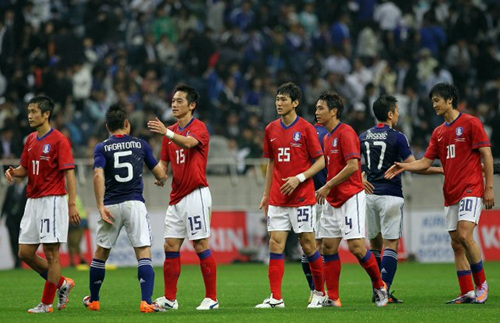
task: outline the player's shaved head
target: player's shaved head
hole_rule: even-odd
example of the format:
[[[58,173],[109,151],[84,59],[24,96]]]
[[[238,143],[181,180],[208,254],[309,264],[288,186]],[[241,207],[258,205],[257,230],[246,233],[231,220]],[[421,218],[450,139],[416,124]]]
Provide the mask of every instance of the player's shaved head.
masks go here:
[[[342,98],[338,93],[331,91],[326,91],[322,92],[318,99],[324,101],[327,105],[329,110],[333,110],[335,107],[337,110],[337,118],[340,119],[343,111],[344,106]]]
[[[47,96],[37,96],[33,98],[28,102],[28,106],[32,104],[37,105],[37,107],[41,110],[42,114],[42,115],[46,112],[50,112],[49,118],[49,122],[53,114],[54,106],[54,104],[51,98]]]
[[[277,95],[283,95],[288,96],[291,98],[292,102],[295,101],[299,101],[299,105],[302,98],[302,92],[300,88],[295,84],[291,82],[289,82],[282,84],[277,90]]]
[[[127,111],[126,113],[125,107],[124,107],[120,104],[116,103],[116,104],[111,105],[109,109],[106,113],[106,123],[108,128],[110,132],[113,132],[125,128],[125,122],[128,118]]]
[[[446,100],[452,99],[452,105],[453,109],[458,109],[459,92],[457,88],[452,84],[444,83],[438,83],[432,87],[429,93],[429,98],[432,100],[433,97],[441,97]]]
[[[395,112],[397,102],[398,102],[396,98],[395,97],[390,95],[385,94],[381,96],[374,102],[373,106],[373,110],[374,114],[378,121],[383,122],[387,121],[389,117],[388,118],[388,113],[391,112]]]

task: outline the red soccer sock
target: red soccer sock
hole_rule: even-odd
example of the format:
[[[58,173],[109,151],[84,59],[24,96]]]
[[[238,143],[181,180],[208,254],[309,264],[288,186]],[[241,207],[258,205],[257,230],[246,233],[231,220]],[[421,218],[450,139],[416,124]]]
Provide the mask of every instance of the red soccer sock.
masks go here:
[[[324,287],[325,283],[324,278],[324,274],[323,259],[318,251],[316,251],[316,253],[311,256],[307,257],[309,262],[315,286],[315,290],[323,293],[323,296],[325,293],[325,289]]]
[[[66,278],[65,277],[61,275],[59,282],[57,285],[58,290],[64,283]]]
[[[269,272],[269,276],[271,291],[273,295],[273,298],[278,300],[282,299],[282,282],[284,274],[284,254],[271,253],[270,256]]]
[[[326,283],[328,292],[328,297],[333,300],[337,300],[339,297],[339,285],[341,270],[341,261],[338,253],[333,255],[324,255],[325,262],[324,266],[325,278]]]
[[[215,259],[210,249],[208,249],[198,254],[200,261],[200,265],[204,281],[206,292],[206,298],[209,298],[215,301],[217,300],[217,267]]]
[[[361,259],[359,259],[359,262],[371,278],[373,287],[377,289],[379,289],[384,286],[379,269],[379,267],[376,259],[373,255],[370,250],[368,250],[365,256]]]
[[[457,274],[459,282],[461,293],[461,295],[468,293],[470,291],[474,291],[474,287],[472,279],[471,271],[467,270],[463,270],[465,271],[457,271]]]
[[[483,263],[481,260],[479,263],[470,265],[474,282],[476,286],[481,286],[486,280],[485,272],[483,267]]]
[[[49,281],[46,281],[45,283],[45,287],[43,293],[42,302],[47,305],[53,304],[57,289],[58,288],[57,285]]]
[[[180,253],[178,252],[165,252],[166,258],[164,262],[163,272],[164,274],[165,296],[170,301],[176,300],[177,290],[177,285],[179,277],[181,272],[181,268]]]

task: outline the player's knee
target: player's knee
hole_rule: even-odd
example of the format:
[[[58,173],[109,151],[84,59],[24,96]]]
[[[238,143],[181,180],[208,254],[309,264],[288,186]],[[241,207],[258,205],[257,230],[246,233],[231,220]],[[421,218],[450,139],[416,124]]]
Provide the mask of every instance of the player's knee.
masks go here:
[[[359,259],[363,258],[365,256],[366,252],[366,247],[360,244],[356,243],[350,243],[348,244],[349,250],[350,252]]]
[[[274,239],[270,239],[269,243],[270,251],[272,252],[276,252],[280,253],[284,251],[285,247],[285,241],[281,241]]]
[[[28,263],[33,259],[34,255],[34,254],[25,250],[21,248],[18,252],[18,254],[19,258],[23,260],[24,262]]]

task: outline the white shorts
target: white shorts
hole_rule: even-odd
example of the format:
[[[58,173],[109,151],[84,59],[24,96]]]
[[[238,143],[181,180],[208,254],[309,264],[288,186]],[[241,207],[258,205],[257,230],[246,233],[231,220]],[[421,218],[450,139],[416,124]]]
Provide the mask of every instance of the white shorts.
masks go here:
[[[290,231],[292,228],[295,233],[313,232],[316,224],[316,206],[314,205],[295,207],[283,207],[270,205],[268,211],[268,221],[267,226],[269,232],[274,231]]]
[[[324,208],[320,223],[319,236],[322,238],[342,238],[348,240],[361,238],[365,238],[366,195],[364,191],[363,191],[353,196],[339,208],[335,208],[327,202]]]
[[[453,231],[457,230],[458,221],[467,221],[475,223],[477,225],[480,219],[481,214],[482,210],[482,198],[476,197],[464,197],[459,203],[446,207],[445,208],[446,222],[448,231]]]
[[[109,249],[115,246],[117,240],[122,227],[125,227],[130,243],[134,248],[139,247],[151,246],[152,238],[149,216],[145,205],[142,201],[133,200],[105,206],[113,214],[115,221],[113,225],[106,222],[101,218],[98,221],[97,233],[96,234],[97,245],[103,248]]]
[[[320,227],[320,222],[325,204],[329,204],[326,202],[323,204],[316,204],[316,222],[314,228],[316,236],[315,238],[317,239],[321,239],[323,238],[319,235]]]
[[[68,202],[65,194],[62,196],[48,196],[37,198],[28,198],[26,203],[25,210],[20,226],[19,244],[32,244],[63,243],[67,242],[68,229],[69,223],[69,217]]]
[[[392,240],[401,238],[402,234],[404,198],[387,195],[377,195],[369,194],[366,198],[366,214],[368,237],[369,239],[373,239],[381,232],[383,238]]]
[[[202,187],[194,190],[175,205],[169,205],[166,212],[164,238],[175,238],[182,239],[187,238],[190,240],[198,240],[210,237],[210,229],[212,205],[212,200],[210,191],[208,187]]]

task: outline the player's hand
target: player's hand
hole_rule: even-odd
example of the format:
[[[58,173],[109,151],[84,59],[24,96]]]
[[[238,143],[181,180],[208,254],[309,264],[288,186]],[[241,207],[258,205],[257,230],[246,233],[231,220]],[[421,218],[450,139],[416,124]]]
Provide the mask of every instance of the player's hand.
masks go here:
[[[329,187],[328,183],[326,184],[318,190],[316,191],[316,195],[317,203],[320,204],[324,204],[326,200],[326,198],[331,190],[330,185]]]
[[[14,172],[15,169],[11,166],[5,172],[5,176],[7,183],[11,184],[13,182]]]
[[[296,188],[300,183],[300,180],[295,176],[282,179],[282,180],[286,183],[282,185],[280,189],[280,192],[285,195],[291,195]]]
[[[405,169],[405,164],[400,162],[395,162],[395,164],[389,168],[386,172],[384,176],[387,179],[391,179],[393,178],[404,171]]]
[[[495,204],[494,197],[494,192],[493,188],[486,188],[484,194],[483,198],[483,202],[485,206],[486,209],[492,209]]]
[[[269,205],[269,196],[263,196],[263,197],[260,204],[259,209],[263,209],[266,217],[267,218],[268,211]]]
[[[167,127],[157,118],[155,118],[155,120],[148,121],[148,124],[147,124],[150,131],[163,135],[166,135],[167,129]]]
[[[373,194],[375,187],[368,181],[366,177],[366,173],[364,172],[362,172],[362,178],[363,184],[365,188],[365,192],[368,194]]]
[[[70,223],[71,223],[75,225],[79,225],[81,221],[81,220],[78,209],[76,206],[77,205],[69,205],[69,217]]]
[[[167,181],[168,175],[167,175],[163,178],[158,180],[157,178],[154,183],[154,184],[160,187],[163,187],[164,186],[166,181]]]
[[[106,207],[103,207],[99,209],[100,214],[102,219],[106,222],[110,224],[114,224],[115,220],[114,216],[112,214]]]

